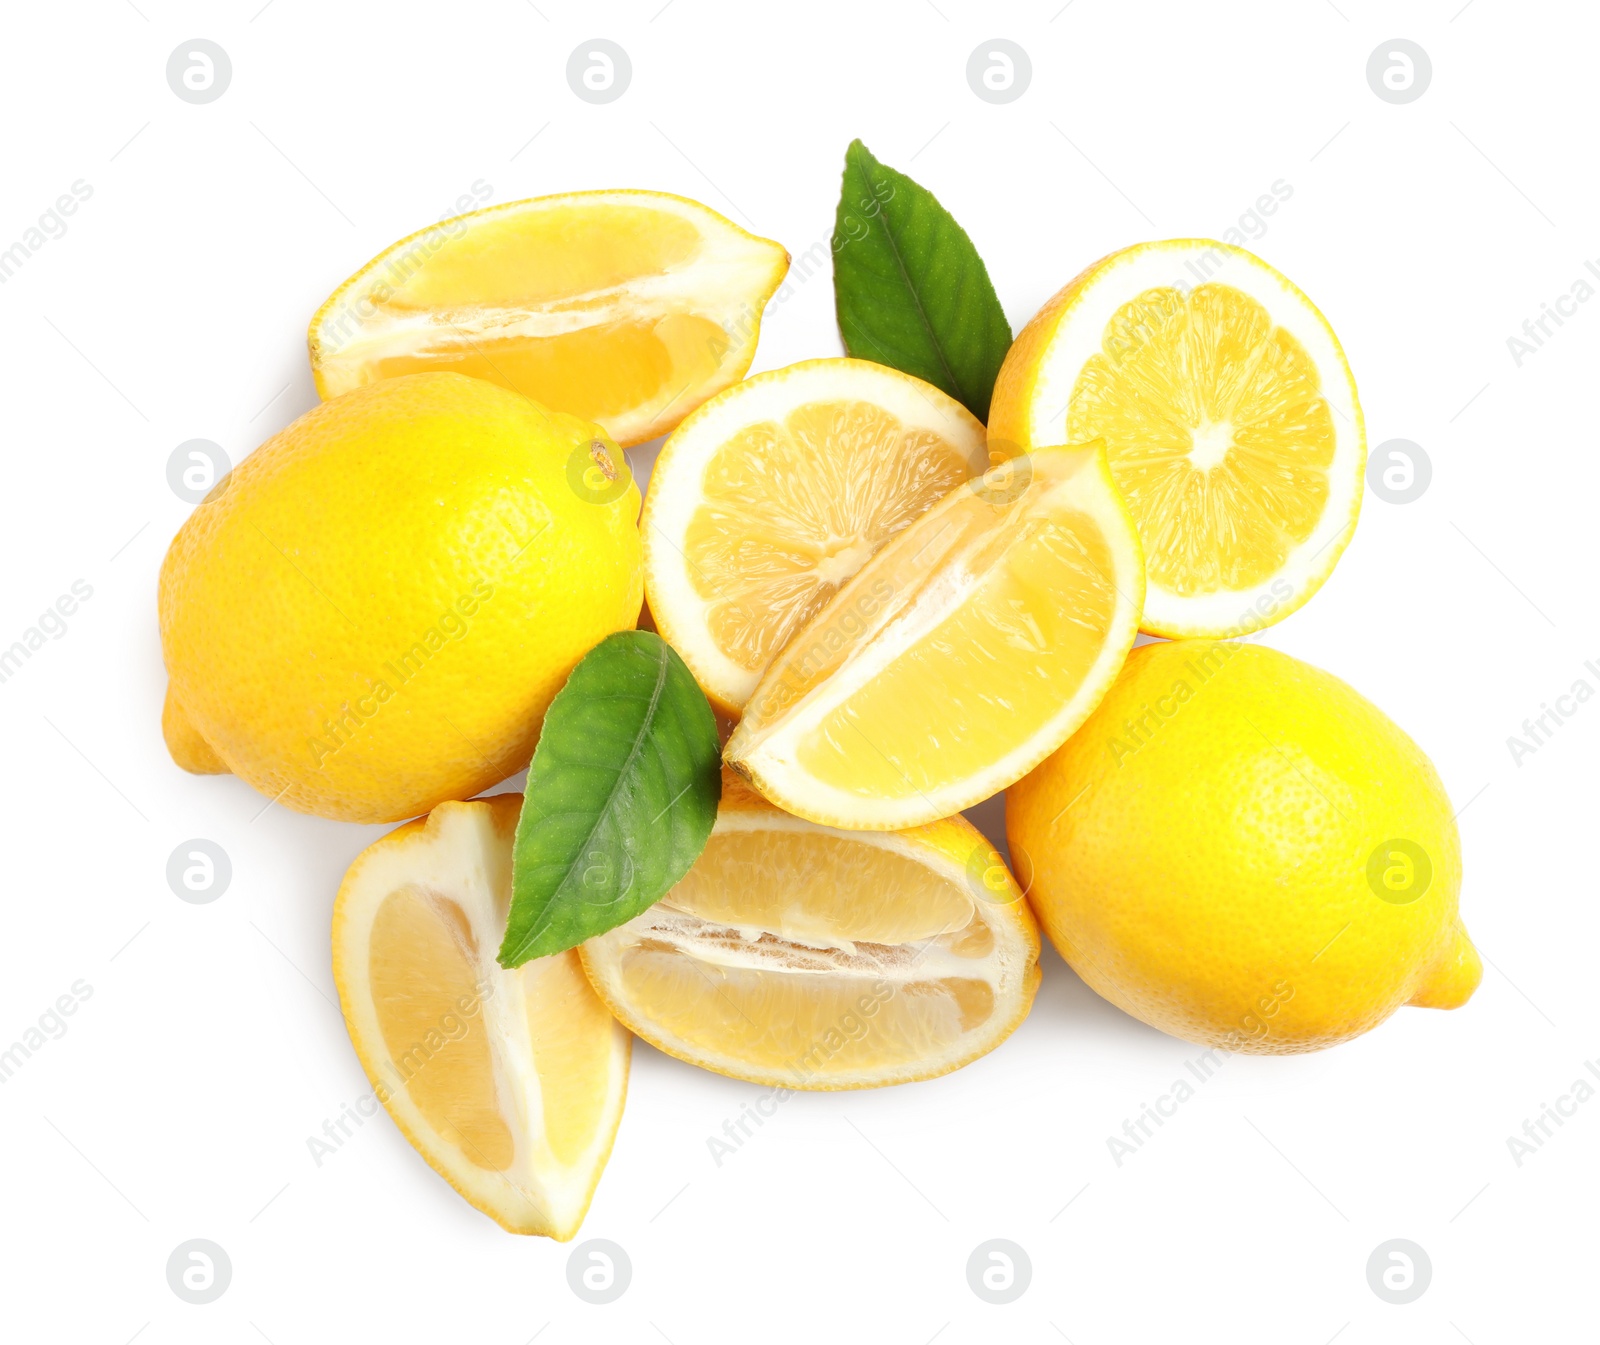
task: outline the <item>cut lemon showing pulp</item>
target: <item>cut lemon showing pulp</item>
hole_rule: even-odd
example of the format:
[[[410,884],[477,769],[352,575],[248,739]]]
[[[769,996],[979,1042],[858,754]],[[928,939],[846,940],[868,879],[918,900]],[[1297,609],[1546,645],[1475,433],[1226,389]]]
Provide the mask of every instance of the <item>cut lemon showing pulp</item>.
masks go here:
[[[411,1144],[466,1200],[511,1231],[570,1239],[581,1223],[612,1146],[624,1103],[631,1039],[595,996],[575,952],[540,958],[508,972],[495,962],[509,904],[512,844],[521,798],[503,795],[486,800],[447,803],[384,837],[359,856],[340,887],[333,918],[333,968],[351,1040],[377,1096]]]
[[[737,715],[775,654],[887,540],[989,464],[983,427],[962,405],[932,386],[884,366],[853,359],[819,359],[758,375],[723,392],[685,420],[668,440],[655,464],[641,522],[647,599],[658,628],[722,711]]]
[[[1054,750],[1095,707],[1116,676],[1135,636],[1145,583],[1137,538],[1098,445],[1043,450],[1010,460],[955,491],[880,550],[789,643],[769,667],[725,749],[725,760],[770,800],[791,812],[824,824],[861,829],[895,829],[949,816],[1006,788]]]
[[[1361,498],[1365,453],[1364,426],[1353,377],[1332,328],[1302,292],[1271,267],[1245,250],[1209,240],[1176,240],[1132,246],[1097,262],[1052,298],[1022,332],[1006,357],[993,394],[990,442],[1023,453],[1035,445],[1103,438],[1113,478],[1128,504],[1144,546],[1148,583],[1143,629],[1166,636],[1238,636],[1274,623],[1301,606],[1325,581],[1353,532]]]
[[[964,1065],[998,1045],[1026,1016],[1038,984],[1039,930],[1022,894],[991,845],[963,818],[901,832],[854,833],[819,827],[767,805],[740,782],[728,778],[712,836],[700,858],[668,895],[642,915],[580,946],[584,965],[601,997],[630,1029],[665,1052],[710,1070],[764,1085],[813,1090],[870,1087],[936,1077]]]
[[[665,433],[700,402],[741,377],[754,357],[762,309],[783,278],[789,258],[780,244],[747,233],[707,207],[681,197],[640,190],[564,194],[510,203],[443,221],[395,243],[340,286],[315,315],[308,336],[315,383],[324,399],[393,375],[445,369],[486,379],[523,393],[542,405],[600,424],[624,447]]]

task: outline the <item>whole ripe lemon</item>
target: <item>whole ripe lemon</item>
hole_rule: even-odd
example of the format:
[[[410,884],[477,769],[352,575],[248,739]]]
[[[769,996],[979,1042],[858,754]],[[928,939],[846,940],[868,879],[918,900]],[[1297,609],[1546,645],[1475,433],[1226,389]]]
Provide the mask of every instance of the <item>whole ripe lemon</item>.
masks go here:
[[[601,429],[487,382],[451,373],[422,373],[379,382],[319,405],[248,456],[193,513],[172,541],[159,578],[160,625],[169,685],[162,730],[177,764],[198,772],[232,772],[290,808],[342,820],[385,823],[424,813],[441,801],[470,797],[528,764],[547,706],[583,654],[609,633],[634,626],[643,600],[637,492],[617,445]]]
[[[1007,831],[1016,868],[1044,927],[1066,961],[1099,995],[1171,1035],[1229,1050],[1267,1054],[1309,1051],[1344,1041],[1376,1026],[1404,1003],[1449,1009],[1465,1003],[1481,980],[1481,963],[1459,919],[1460,845],[1451,805],[1431,761],[1390,719],[1341,680],[1280,652],[1254,645],[1185,639],[1137,647],[1102,704],[1067,743],[1007,793]]]

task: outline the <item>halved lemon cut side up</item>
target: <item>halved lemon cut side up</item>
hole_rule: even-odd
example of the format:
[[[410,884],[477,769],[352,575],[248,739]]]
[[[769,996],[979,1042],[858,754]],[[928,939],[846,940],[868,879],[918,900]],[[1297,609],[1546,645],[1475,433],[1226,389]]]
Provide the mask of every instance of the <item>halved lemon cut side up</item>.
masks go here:
[[[1024,450],[1034,442],[1103,440],[1113,476],[1143,539],[1149,584],[1143,628],[1172,637],[1241,635],[1270,624],[1301,606],[1328,576],[1353,531],[1360,502],[1365,454],[1363,421],[1346,359],[1325,319],[1297,288],[1251,253],[1204,239],[1139,245],[1101,260],[1054,297],[1019,337],[997,382],[990,435]]]
[[[537,959],[509,972],[495,962],[509,903],[512,844],[521,798],[506,794],[491,799],[438,805],[427,818],[406,824],[366,849],[348,872],[335,903],[332,961],[348,1031],[377,1097],[418,1152],[468,1201],[511,1231],[569,1239],[580,1225],[612,1146],[625,1096],[631,1039],[595,995],[574,951]]]
[[[702,204],[659,192],[578,192],[510,203],[443,221],[393,244],[337,289],[312,320],[308,341],[318,391],[325,399],[389,376],[445,369],[502,384],[550,408],[600,424],[624,447],[663,434],[708,397],[742,377],[754,355],[763,307],[782,281],[789,259],[780,244],[749,234]]]
[[[1113,681],[1135,637],[1145,584],[1138,541],[1098,446],[1050,449],[1010,460],[955,491],[888,543],[789,643],[764,675],[725,751],[725,760],[773,803],[818,823],[860,829],[897,829],[949,816],[1004,789],[1054,750],[1093,709]]]
[[[814,1090],[871,1087],[934,1077],[967,1063],[997,1046],[1026,1015],[1038,983],[1038,931],[1024,898],[990,844],[962,818],[900,833],[854,833],[821,828],[773,808],[730,778],[709,844],[684,879],[647,913],[581,946],[584,965],[601,996],[624,1023],[658,1048],[695,1065],[765,1085]]]
[[[688,664],[705,690],[725,713],[738,714],[769,662],[884,543],[989,464],[983,426],[947,394],[907,375],[863,360],[824,358],[757,375],[728,389],[683,422],[667,442],[654,468],[642,520],[646,592],[657,627]]]

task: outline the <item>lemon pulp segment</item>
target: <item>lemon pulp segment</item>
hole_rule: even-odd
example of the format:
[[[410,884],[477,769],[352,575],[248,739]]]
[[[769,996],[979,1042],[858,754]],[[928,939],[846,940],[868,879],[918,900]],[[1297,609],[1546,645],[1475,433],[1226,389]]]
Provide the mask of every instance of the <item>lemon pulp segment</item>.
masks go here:
[[[849,832],[819,827],[771,808],[731,777],[712,838],[685,878],[648,912],[582,946],[583,963],[601,996],[625,1024],[668,1053],[722,1073],[778,1086],[815,1089],[866,1087],[930,1077],[949,1071],[993,1048],[1025,1015],[1037,981],[1037,930],[1022,894],[1004,868],[994,868],[988,843],[961,818],[894,834]],[[983,856],[993,881],[982,887],[969,877],[973,856]]]
[[[1150,581],[1181,596],[1255,586],[1281,569],[1293,549],[1311,536],[1327,503],[1336,436],[1317,365],[1292,333],[1274,324],[1262,303],[1228,284],[1206,284],[1184,294],[1174,288],[1153,288],[1122,306],[1107,325],[1101,351],[1085,362],[1076,380],[1067,416],[1068,441],[1103,438],[1112,474],[1145,541]]]
[[[888,539],[970,475],[969,455],[932,430],[906,427],[886,409],[864,401],[818,401],[801,404],[781,418],[744,426],[712,454],[702,485],[702,498],[687,526],[684,548],[692,584],[706,606],[706,620],[714,642],[740,666],[759,673],[799,627]]]

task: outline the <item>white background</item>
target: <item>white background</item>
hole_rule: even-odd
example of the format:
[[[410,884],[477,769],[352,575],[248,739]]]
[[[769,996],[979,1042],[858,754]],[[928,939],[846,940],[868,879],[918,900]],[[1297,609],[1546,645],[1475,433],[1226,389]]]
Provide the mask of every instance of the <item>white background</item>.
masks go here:
[[[21,1035],[80,978],[93,997],[0,1087],[0,1336],[24,1342],[643,1341],[1028,1341],[1517,1342],[1593,1338],[1597,1098],[1517,1167],[1506,1141],[1596,1058],[1594,805],[1600,702],[1591,702],[1518,766],[1506,739],[1600,660],[1593,565],[1600,302],[1586,305],[1518,368],[1506,341],[1600,257],[1593,7],[1517,0],[992,3],[914,0],[783,5],[462,0],[446,5],[85,0],[9,8],[0,65],[6,153],[0,250],[81,178],[92,198],[0,287],[0,359],[6,371],[0,646],[80,579],[94,595],[0,691],[7,888],[0,948],[0,1047]],[[236,460],[314,403],[302,335],[315,306],[348,272],[485,180],[497,201],[581,188],[647,187],[693,195],[798,254],[830,233],[845,144],[854,136],[937,191],[985,254],[1013,327],[1097,255],[1149,237],[1221,233],[1281,178],[1294,192],[1253,246],[1323,307],[1350,354],[1374,445],[1398,436],[1424,445],[1435,471],[1425,496],[1401,507],[1368,496],[1353,544],[1318,597],[1260,639],[1341,675],[1391,713],[1432,754],[1462,815],[1465,919],[1488,964],[1475,1000],[1454,1014],[1405,1009],[1365,1039],[1307,1058],[1235,1058],[1119,1169],[1106,1143],[1200,1053],[1109,1008],[1048,952],[1037,1007],[1000,1051],[945,1079],[881,1092],[796,1096],[718,1168],[706,1145],[759,1091],[636,1047],[627,1113],[583,1232],[626,1248],[634,1278],[618,1302],[592,1307],[567,1288],[569,1246],[506,1235],[430,1172],[381,1114],[317,1167],[306,1140],[366,1088],[335,1005],[327,942],[331,899],[346,865],[380,831],[290,814],[230,778],[186,777],[164,754],[154,582],[165,545],[189,510],[167,487],[165,461],[181,440],[214,439]],[[756,369],[840,351],[826,270],[769,309]],[[625,46],[633,84],[608,107],[580,102],[563,75],[572,48],[598,35]],[[973,47],[1003,35],[1031,54],[1033,85],[1009,106],[980,102],[964,78]],[[232,86],[216,103],[188,106],[166,86],[167,54],[199,35],[231,54]],[[214,905],[182,904],[164,880],[168,854],[194,836],[225,847],[234,879]],[[1408,107],[1381,102],[1364,77],[1369,52],[1400,35],[1432,56],[1432,87]],[[165,1280],[168,1253],[194,1236],[225,1247],[234,1279],[215,1304],[182,1303]],[[1025,1248],[1034,1280],[1018,1302],[996,1308],[968,1289],[967,1256],[993,1236]],[[1396,1236],[1426,1248],[1433,1284],[1407,1307],[1380,1302],[1365,1278],[1369,1253]]]

